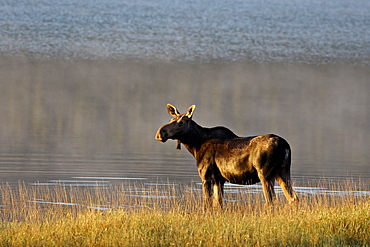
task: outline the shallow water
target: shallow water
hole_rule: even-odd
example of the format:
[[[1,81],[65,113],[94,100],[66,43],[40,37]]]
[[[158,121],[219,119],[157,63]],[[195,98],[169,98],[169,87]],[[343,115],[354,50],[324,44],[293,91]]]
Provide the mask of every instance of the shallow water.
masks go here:
[[[114,211],[120,209],[124,209],[157,208],[165,209],[170,208],[173,203],[179,203],[181,199],[190,197],[201,202],[202,189],[202,183],[192,183],[185,186],[183,184],[167,182],[132,182],[116,186],[109,184],[109,180],[118,178],[86,177],[86,179],[97,179],[95,184],[89,184],[94,181],[84,181],[85,177],[79,177],[80,180],[49,181],[48,183],[35,183],[28,186],[32,194],[39,190],[37,198],[31,197],[24,203],[31,207],[47,205],[55,206],[88,208],[98,210],[105,210]],[[357,181],[335,182],[332,180],[322,180],[321,183],[316,181],[316,186],[294,186],[295,191],[302,200],[312,199],[329,201],[333,199],[339,201],[342,199],[350,198],[353,200],[361,200],[370,196],[370,192],[367,185],[362,182]],[[260,202],[263,201],[263,190],[261,185],[238,185],[226,183],[224,191],[225,195],[224,201],[227,203],[236,203],[249,204],[256,201]],[[282,191],[279,186],[275,186],[275,191],[277,195],[277,199],[282,202],[286,202]],[[63,193],[67,193],[73,188],[75,191],[70,193],[74,199],[63,198]],[[72,194],[78,192],[74,186],[82,187],[83,194],[79,196]],[[87,198],[96,199],[101,203],[95,205],[90,203]],[[112,201],[112,194],[121,198],[122,202]],[[55,198],[50,198],[50,190],[58,191]],[[328,183],[325,186],[322,182]],[[334,187],[335,184],[341,187]]]

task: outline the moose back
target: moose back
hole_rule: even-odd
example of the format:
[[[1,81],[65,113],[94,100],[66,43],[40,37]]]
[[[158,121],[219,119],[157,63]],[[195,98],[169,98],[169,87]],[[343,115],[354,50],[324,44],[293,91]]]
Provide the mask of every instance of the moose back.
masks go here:
[[[190,106],[186,114],[181,114],[172,104],[167,104],[168,113],[173,117],[168,124],[161,126],[156,133],[155,139],[165,143],[169,139],[178,140],[178,150],[182,143],[186,148],[195,158],[199,175],[202,180],[202,186],[205,205],[205,209],[213,206],[222,208],[223,200],[223,188],[226,181],[237,184],[249,185],[261,182],[265,199],[267,203],[271,203],[275,200],[274,184],[276,179],[282,189],[286,199],[290,202],[297,202],[298,198],[292,187],[290,171],[291,163],[291,150],[289,145],[286,140],[276,135],[272,134],[248,137],[239,137],[230,130],[224,127],[206,128],[202,127],[192,120],[195,105]]]

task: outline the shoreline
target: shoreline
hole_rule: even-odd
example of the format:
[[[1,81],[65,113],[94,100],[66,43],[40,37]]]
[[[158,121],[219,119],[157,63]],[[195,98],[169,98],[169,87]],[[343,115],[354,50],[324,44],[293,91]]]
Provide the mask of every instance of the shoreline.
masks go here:
[[[34,188],[23,185],[16,191],[2,185],[1,189],[2,195],[0,215],[2,222],[0,230],[0,246],[63,246],[67,245],[80,246],[98,245],[103,246],[189,246],[297,246],[328,245],[366,245],[370,242],[369,230],[370,204],[367,197],[324,195],[300,195],[300,203],[296,205],[287,204],[285,200],[277,200],[273,206],[266,207],[260,195],[240,194],[233,196],[243,201],[228,200],[224,210],[213,209],[208,212],[203,212],[201,193],[185,186],[181,197],[170,184],[165,188],[166,193],[159,192],[157,187],[151,191],[158,197],[152,197],[145,194],[138,194],[131,187],[117,186],[108,190],[99,188],[88,190],[75,188],[51,187]],[[330,189],[343,189],[358,188],[360,184],[348,184],[342,183]]]

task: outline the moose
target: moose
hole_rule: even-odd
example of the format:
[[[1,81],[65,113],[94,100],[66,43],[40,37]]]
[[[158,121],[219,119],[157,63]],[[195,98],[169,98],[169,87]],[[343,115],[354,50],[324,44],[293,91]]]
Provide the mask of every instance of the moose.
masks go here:
[[[169,139],[178,140],[177,150],[181,148],[181,143],[194,156],[198,170],[199,175],[202,181],[202,186],[205,209],[212,207],[217,208],[223,208],[224,183],[227,182],[244,185],[249,185],[261,182],[264,196],[267,205],[271,205],[276,198],[274,187],[275,179],[279,184],[288,202],[298,202],[298,197],[292,187],[290,171],[291,163],[291,151],[290,146],[286,140],[276,135],[272,134],[244,137],[239,137],[226,127],[218,126],[220,127],[206,128],[198,125],[192,118],[196,105],[189,106],[186,114],[181,114],[172,104],[167,104],[167,111],[173,117],[168,124],[161,126],[156,133],[155,139],[164,143]]]

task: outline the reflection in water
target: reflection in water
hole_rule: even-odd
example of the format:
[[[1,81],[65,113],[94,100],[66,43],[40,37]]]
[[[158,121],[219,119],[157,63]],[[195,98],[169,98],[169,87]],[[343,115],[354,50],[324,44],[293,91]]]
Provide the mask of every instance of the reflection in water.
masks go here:
[[[144,178],[151,182],[159,178],[182,182],[199,181],[194,159],[184,150],[177,151],[175,142],[160,143],[154,140],[155,130],[170,119],[164,106],[169,102],[178,106],[179,110],[185,111],[190,104],[197,104],[194,121],[204,126],[225,125],[241,136],[269,133],[279,134],[290,142],[293,152],[292,178],[332,176],[360,176],[370,179],[368,146],[369,134],[367,128],[370,117],[369,107],[370,75],[367,67],[353,67],[345,65],[316,66],[306,65],[258,65],[242,63],[218,64],[159,63],[120,61],[84,61],[38,60],[14,57],[1,57],[0,62],[0,153],[0,179],[15,184],[19,181],[25,181],[29,183],[94,177],[111,178]]]

